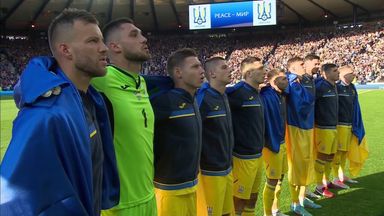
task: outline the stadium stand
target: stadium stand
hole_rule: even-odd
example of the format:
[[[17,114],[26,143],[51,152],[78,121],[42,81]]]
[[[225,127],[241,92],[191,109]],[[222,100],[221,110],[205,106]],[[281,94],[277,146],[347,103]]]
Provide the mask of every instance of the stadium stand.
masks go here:
[[[382,22],[374,22],[360,27],[323,29],[319,28],[310,28],[300,31],[288,30],[283,33],[275,34],[255,35],[251,37],[247,35],[214,35],[210,34],[204,35],[152,35],[148,36],[152,56],[151,60],[143,64],[143,73],[151,75],[166,75],[165,66],[167,58],[173,50],[183,47],[192,47],[198,51],[200,59],[204,60],[212,56],[221,56],[229,59],[229,64],[233,69],[233,82],[238,82],[241,78],[239,71],[239,63],[247,56],[255,56],[263,59],[267,68],[285,68],[287,60],[295,55],[302,56],[310,53],[314,53],[320,56],[323,62],[333,62],[339,65],[348,63],[353,65],[358,73],[357,82],[363,83],[384,81],[384,30]],[[22,40],[2,38],[0,47],[1,61],[0,67],[1,73],[1,89],[10,90],[16,82],[26,63],[32,56],[43,55],[51,55],[46,39],[27,39]]]

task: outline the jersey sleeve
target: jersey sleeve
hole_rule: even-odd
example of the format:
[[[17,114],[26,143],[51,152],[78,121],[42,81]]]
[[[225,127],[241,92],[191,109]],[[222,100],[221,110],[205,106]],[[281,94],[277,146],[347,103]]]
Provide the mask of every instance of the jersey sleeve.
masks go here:
[[[201,118],[204,119],[206,118],[207,111],[207,107],[204,99],[206,97],[206,93],[208,92],[199,90],[197,93],[196,98],[197,104],[199,108]]]

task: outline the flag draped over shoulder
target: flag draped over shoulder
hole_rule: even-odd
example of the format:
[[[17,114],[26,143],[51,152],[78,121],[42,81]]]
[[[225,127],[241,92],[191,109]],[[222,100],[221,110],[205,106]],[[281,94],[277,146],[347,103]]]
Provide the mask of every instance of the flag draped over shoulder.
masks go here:
[[[287,76],[289,83],[288,87],[285,91],[287,94],[287,119],[285,139],[286,143],[288,164],[288,179],[291,184],[303,186],[307,185],[313,182],[314,172],[314,158],[315,154],[314,137],[314,110],[315,100],[314,96],[301,85],[298,75],[288,72]]]
[[[358,175],[366,160],[369,154],[367,142],[365,135],[365,131],[359,102],[358,99],[358,95],[356,95],[353,105],[353,109],[352,132],[353,134],[350,148],[348,152],[348,158],[350,162],[350,172],[353,177]],[[356,93],[357,92],[355,86],[353,86]]]
[[[265,109],[264,110],[264,114],[266,130],[265,129],[266,136],[266,140],[265,147],[276,153],[280,152],[280,146],[283,141],[284,143],[285,135],[285,120],[282,118],[281,113],[280,101],[279,97],[275,91],[271,86],[267,86],[262,89],[260,94],[262,95]]]

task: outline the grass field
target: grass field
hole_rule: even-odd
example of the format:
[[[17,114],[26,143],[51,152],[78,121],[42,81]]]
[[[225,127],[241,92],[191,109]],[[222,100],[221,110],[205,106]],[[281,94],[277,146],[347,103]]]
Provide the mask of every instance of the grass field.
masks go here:
[[[352,186],[349,190],[332,190],[337,193],[337,197],[332,199],[326,199],[316,201],[324,207],[318,210],[310,210],[310,212],[317,216],[384,216],[384,124],[384,90],[366,90],[359,92],[360,96],[360,101],[362,109],[370,152],[369,157],[360,175],[357,179],[360,183]],[[1,160],[11,137],[12,122],[17,114],[17,110],[14,105],[13,100],[5,99],[0,103],[1,115]],[[287,214],[293,215],[289,209],[290,200],[287,186],[287,182],[285,179],[282,193],[281,210]],[[257,215],[263,215],[262,210],[262,197],[260,194],[257,206]]]

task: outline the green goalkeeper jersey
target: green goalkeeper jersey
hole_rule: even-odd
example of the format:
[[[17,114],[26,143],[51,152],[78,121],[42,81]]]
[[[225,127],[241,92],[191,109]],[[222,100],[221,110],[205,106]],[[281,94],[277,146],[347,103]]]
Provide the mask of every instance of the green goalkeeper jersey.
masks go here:
[[[149,201],[154,195],[154,187],[153,183],[154,173],[154,160],[153,147],[154,125],[154,115],[149,98],[146,85],[144,78],[137,74],[129,72],[115,66],[111,65],[107,67],[107,73],[105,77],[94,78],[91,83],[103,96],[108,109],[113,134],[114,144],[120,180],[120,203],[114,208],[128,208]]]

